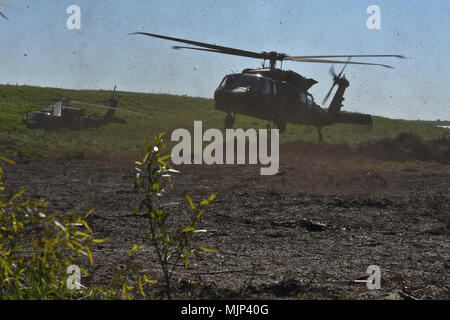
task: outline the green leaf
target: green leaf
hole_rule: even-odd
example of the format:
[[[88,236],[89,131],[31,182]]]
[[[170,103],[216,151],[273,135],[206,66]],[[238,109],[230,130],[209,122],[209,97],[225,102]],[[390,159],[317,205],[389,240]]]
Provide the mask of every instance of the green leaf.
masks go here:
[[[191,198],[188,194],[185,194],[185,196],[189,202],[191,209],[194,210],[196,209],[194,204],[193,203],[192,199]]]
[[[11,164],[15,164],[15,162],[13,160],[6,158],[1,155],[0,156],[0,160],[2,160]],[[2,15],[2,16],[6,18],[7,17],[3,16],[1,12],[0,11],[0,15]]]
[[[11,203],[16,199],[22,195],[26,190],[27,189],[23,189],[20,191],[11,198],[10,203]]]
[[[214,249],[203,247],[201,246],[197,247],[201,250],[208,252],[216,252],[216,250]]]
[[[145,163],[149,156],[149,155],[148,151],[142,161],[142,162],[141,166],[144,162]]]
[[[145,293],[143,289],[141,278],[139,277],[138,281],[138,285],[139,289],[140,292],[144,299],[146,297]]]
[[[217,194],[218,193],[215,193],[211,195],[210,196],[208,199],[210,202],[214,200],[216,198]]]
[[[200,206],[205,206],[214,200],[217,194],[215,193],[211,195],[208,199],[204,200],[201,203],[200,201]]]
[[[92,229],[91,229],[86,221],[82,220],[78,221],[81,223],[82,223],[89,232],[92,233]]]
[[[190,232],[195,230],[195,228],[193,227],[187,227],[183,229],[182,230],[183,234],[185,232]]]
[[[85,249],[87,253],[89,258],[90,264],[92,266],[94,262],[93,261],[93,256],[91,251],[89,247],[87,246],[85,246],[84,249]]]
[[[85,218],[89,217],[91,215],[94,210],[95,209],[91,209],[85,216]]]
[[[158,280],[151,280],[147,277],[148,276],[144,274],[143,278],[146,283],[154,284],[158,283]]]
[[[166,155],[158,158],[158,162],[164,161],[165,160],[171,157],[171,154],[167,155]]]
[[[145,245],[141,244],[143,245],[139,245],[135,244],[132,249],[128,252],[128,257],[129,257],[136,251],[140,249]]]
[[[93,239],[92,241],[95,243],[103,243],[107,241],[109,241],[112,239],[110,238],[106,238],[104,239]]]

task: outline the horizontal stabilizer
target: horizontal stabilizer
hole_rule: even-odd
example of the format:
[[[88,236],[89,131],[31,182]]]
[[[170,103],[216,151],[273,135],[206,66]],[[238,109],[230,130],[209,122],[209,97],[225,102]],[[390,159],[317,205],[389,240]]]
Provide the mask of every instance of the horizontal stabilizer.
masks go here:
[[[336,114],[333,122],[340,123],[360,124],[363,125],[372,125],[372,119],[371,115],[365,114],[356,113],[344,112],[340,112]]]

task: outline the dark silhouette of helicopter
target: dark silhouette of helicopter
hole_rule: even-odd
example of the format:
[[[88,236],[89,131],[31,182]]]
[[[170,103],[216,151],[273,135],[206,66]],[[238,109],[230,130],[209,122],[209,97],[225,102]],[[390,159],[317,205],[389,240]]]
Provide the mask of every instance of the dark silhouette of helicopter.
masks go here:
[[[143,32],[131,33],[138,34],[190,44],[197,47],[173,46],[174,49],[187,49],[234,55],[259,59],[263,59],[263,68],[257,69],[246,68],[240,73],[226,75],[221,82],[215,92],[214,97],[216,109],[226,112],[225,127],[229,128],[233,126],[237,113],[265,120],[274,122],[282,133],[286,129],[286,123],[313,125],[317,128],[320,140],[322,140],[321,128],[336,123],[348,123],[366,125],[372,125],[372,119],[370,115],[357,113],[341,112],[344,93],[349,84],[343,72],[348,64],[379,66],[393,68],[386,64],[350,61],[353,57],[364,58],[387,57],[406,58],[400,55],[336,55],[304,56],[291,56],[273,51],[259,53],[178,38]],[[333,84],[323,102],[324,105],[336,85],[338,88],[327,110],[316,104],[313,97],[308,91],[318,81],[307,78],[291,70],[283,70],[276,68],[276,62],[290,61],[313,63],[344,64],[343,68],[339,74],[335,74],[333,66],[330,71],[333,77]],[[347,58],[347,61],[337,60],[330,60],[330,58]],[[269,61],[269,67],[264,67],[265,60]]]
[[[76,129],[83,129],[102,126],[112,122],[124,124],[128,124],[126,120],[115,117],[115,111],[118,110],[139,114],[138,112],[122,109],[117,107],[119,100],[116,96],[116,87],[115,86],[110,102],[110,107],[106,106],[78,101],[61,99],[42,110],[33,112],[29,117],[28,112],[24,112],[22,116],[22,123],[31,129],[36,129],[55,130],[63,128]],[[84,110],[82,109],[69,106],[63,106],[63,102],[72,105],[84,105],[92,107],[108,109],[104,116],[102,117],[86,114]]]

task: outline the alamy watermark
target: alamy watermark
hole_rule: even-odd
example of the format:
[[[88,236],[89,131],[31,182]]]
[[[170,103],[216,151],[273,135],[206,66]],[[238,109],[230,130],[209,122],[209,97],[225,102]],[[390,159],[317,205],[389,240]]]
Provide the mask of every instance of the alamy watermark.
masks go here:
[[[66,12],[66,13],[70,15],[67,19],[66,21],[66,25],[67,29],[72,30],[77,30],[81,29],[81,10],[79,6],[75,5],[71,5],[67,7]]]
[[[371,5],[367,7],[366,12],[370,15],[366,21],[366,25],[369,30],[372,30],[377,29],[377,30],[381,29],[381,10],[379,6],[377,5]]]
[[[77,30],[81,29],[81,8],[77,5],[71,5],[66,8],[66,13],[70,15],[66,21],[66,27],[70,30]],[[366,10],[367,13],[371,15],[366,19],[366,25],[369,30],[381,30],[381,8],[377,5],[369,5]]]
[[[369,290],[373,290],[377,289],[377,290],[381,289],[381,270],[379,266],[375,265],[370,265],[367,269],[366,273],[370,275],[369,276],[366,280],[355,280],[355,282],[365,282]]]
[[[269,165],[260,169],[260,175],[273,175],[279,172],[279,129],[270,129],[270,156],[268,145],[268,129],[248,129],[244,131],[243,129],[226,129],[224,138],[221,130],[213,128],[207,129],[204,133],[202,127],[202,121],[194,121],[194,136],[192,141],[191,133],[186,129],[181,128],[173,131],[171,135],[171,141],[179,141],[173,148],[171,154],[171,159],[174,164],[236,164],[246,164],[246,145],[248,145],[248,164],[254,164]],[[206,146],[203,150],[203,142],[211,142]],[[224,145],[226,153],[224,160]],[[235,156],[235,148],[237,152]]]
[[[67,273],[68,277],[66,281],[66,285],[69,290],[79,290],[83,287],[84,288],[81,283],[81,270],[79,266],[77,265],[69,265],[66,270],[66,275]]]

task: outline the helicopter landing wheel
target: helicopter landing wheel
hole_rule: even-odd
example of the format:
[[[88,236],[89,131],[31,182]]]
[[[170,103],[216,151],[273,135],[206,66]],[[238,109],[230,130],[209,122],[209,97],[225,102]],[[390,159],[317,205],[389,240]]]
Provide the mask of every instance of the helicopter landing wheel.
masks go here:
[[[318,141],[321,142],[325,141],[323,139],[322,133],[321,131],[322,127],[317,127],[317,129],[319,137]]]
[[[281,133],[285,132],[286,128],[286,122],[278,122],[276,123],[278,130],[279,128],[280,133]]]
[[[227,116],[225,118],[225,128],[232,128],[234,124],[235,120],[235,117],[232,116],[231,113],[227,113]]]

